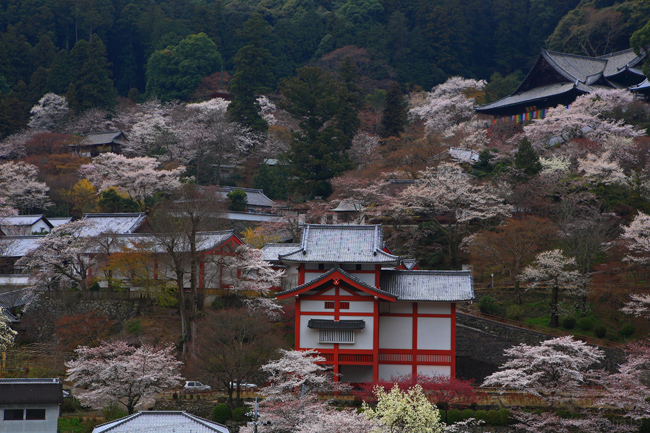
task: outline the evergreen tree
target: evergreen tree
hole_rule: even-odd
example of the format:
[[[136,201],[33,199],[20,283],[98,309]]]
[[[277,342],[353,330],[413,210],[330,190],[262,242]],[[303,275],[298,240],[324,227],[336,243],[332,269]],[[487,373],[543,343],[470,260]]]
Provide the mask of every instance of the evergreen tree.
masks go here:
[[[528,176],[534,176],[542,170],[542,166],[539,157],[535,152],[530,142],[527,138],[524,138],[521,143],[515,155],[515,168],[521,170]]]
[[[80,110],[97,107],[104,108],[110,108],[114,105],[116,93],[111,76],[110,64],[107,59],[106,47],[98,36],[94,35],[91,42],[80,40],[73,49],[70,56],[73,69],[73,80],[76,90],[76,97]]]
[[[296,177],[292,183],[294,190],[306,197],[328,196],[332,190],[330,179],[354,167],[346,151],[349,147],[351,141],[342,128],[347,128],[350,133],[355,128],[344,124],[343,120],[351,110],[344,105],[352,102],[340,97],[348,92],[342,89],[345,85],[335,80],[321,69],[314,67],[304,67],[298,70],[298,76],[284,82],[282,89],[285,99],[279,105],[299,120],[300,131],[293,131],[288,158],[291,173]]]
[[[234,96],[227,110],[236,121],[257,131],[264,131],[268,130],[268,125],[260,115],[260,108],[256,95],[270,90],[274,79],[271,69],[275,60],[267,46],[267,42],[272,32],[272,28],[259,14],[255,14],[245,23],[243,31],[238,34],[248,40],[247,44],[238,51],[234,58],[235,72],[229,83],[229,90]]]
[[[47,79],[47,91],[56,94],[65,94],[68,90],[71,80],[71,73],[70,56],[67,50],[61,50],[56,55],[50,67]]]
[[[239,188],[227,193],[227,197],[230,201],[229,210],[242,212],[246,210],[247,202],[248,204],[248,199],[247,195],[245,191]]]
[[[380,137],[385,138],[394,136],[398,136],[404,131],[407,117],[406,106],[399,83],[394,83],[386,94],[386,102],[382,117]]]

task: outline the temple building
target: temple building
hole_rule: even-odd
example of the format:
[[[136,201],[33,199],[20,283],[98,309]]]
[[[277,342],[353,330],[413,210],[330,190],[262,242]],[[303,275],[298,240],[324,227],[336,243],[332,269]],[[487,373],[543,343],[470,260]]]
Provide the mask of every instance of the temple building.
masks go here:
[[[645,77],[640,69],[643,56],[637,56],[631,48],[599,57],[590,57],[543,50],[532,69],[512,95],[491,103],[476,107],[475,112],[491,115],[497,118],[508,118],[520,122],[545,117],[547,109],[561,104],[568,106],[579,96],[602,88],[623,89],[635,87],[644,81]]]
[[[281,248],[276,244],[269,247],[264,253],[264,257],[298,275],[296,285],[278,292],[277,299],[294,299],[296,307],[295,328],[295,350],[316,349],[344,382],[361,383],[403,375],[417,374],[455,376],[455,363],[456,303],[471,302],[474,297],[472,277],[470,271],[437,271],[419,270],[391,253],[384,245],[382,227],[378,225],[305,225],[301,242]]]

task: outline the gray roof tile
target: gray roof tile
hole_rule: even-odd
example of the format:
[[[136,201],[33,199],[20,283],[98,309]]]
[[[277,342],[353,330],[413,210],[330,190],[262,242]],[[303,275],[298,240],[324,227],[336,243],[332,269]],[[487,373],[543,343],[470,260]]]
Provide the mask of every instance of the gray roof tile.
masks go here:
[[[113,421],[99,425],[94,428],[93,433],[205,433],[211,433],[213,432],[230,433],[227,427],[218,423],[201,418],[183,411],[144,411]]]
[[[107,131],[103,132],[97,132],[88,134],[82,141],[80,144],[83,146],[104,145],[114,142],[120,144],[127,140],[125,136],[122,131]]]
[[[396,270],[386,271],[382,270],[380,281],[380,286],[382,290],[396,296],[398,301],[439,301],[443,302],[464,301],[474,300],[473,279],[470,271],[406,271]]]
[[[98,213],[94,214],[85,214],[82,219],[90,223],[82,229],[82,236],[95,236],[106,233],[125,234],[133,233],[145,223],[146,217],[146,213]]]
[[[279,255],[280,260],[294,262],[339,263],[399,263],[399,257],[386,253],[382,251],[383,243],[382,229],[380,225],[306,225],[303,231],[300,248],[293,252]]]
[[[634,49],[629,49],[605,55],[598,57],[601,59],[608,60],[604,70],[604,76],[608,77],[616,74],[627,67],[632,68],[637,65],[643,60],[643,56],[638,56],[634,53]]]
[[[39,246],[39,241],[43,239],[43,236],[8,236],[4,237],[0,237],[0,257],[22,257]]]
[[[262,258],[267,261],[275,262],[280,261],[279,256],[281,254],[287,254],[295,251],[300,248],[300,244],[290,243],[269,243],[262,248]]]
[[[559,83],[538,87],[516,94],[506,97],[491,103],[476,107],[476,111],[480,111],[511,106],[559,95],[573,91],[575,88],[586,93],[590,92],[592,88],[580,84],[577,86],[573,83],[565,82],[567,83]]]

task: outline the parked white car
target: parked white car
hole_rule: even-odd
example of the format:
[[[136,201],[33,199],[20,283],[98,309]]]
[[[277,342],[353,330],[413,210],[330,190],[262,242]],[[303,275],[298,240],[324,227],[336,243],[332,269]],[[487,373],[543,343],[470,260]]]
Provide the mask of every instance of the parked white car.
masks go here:
[[[184,390],[187,392],[202,392],[211,391],[211,386],[200,383],[202,382],[196,381],[186,381],[184,386]]]

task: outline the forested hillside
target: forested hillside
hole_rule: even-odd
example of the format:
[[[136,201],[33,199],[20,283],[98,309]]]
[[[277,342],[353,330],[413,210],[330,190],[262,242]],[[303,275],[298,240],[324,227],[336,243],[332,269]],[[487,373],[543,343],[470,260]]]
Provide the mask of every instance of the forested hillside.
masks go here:
[[[72,108],[111,107],[115,95],[138,97],[159,95],[161,80],[175,86],[187,75],[202,75],[191,83],[223,68],[232,74],[235,67],[235,54],[250,41],[242,27],[254,12],[260,13],[271,28],[264,42],[275,60],[269,67],[271,89],[283,78],[294,76],[297,68],[344,47],[355,46],[364,49],[353,53],[365,57],[374,78],[386,83],[391,80],[428,89],[453,75],[486,79],[496,72],[506,75],[515,71],[526,71],[561,19],[578,4],[578,0],[469,0],[409,0],[254,1],[164,0],[1,0],[0,5],[0,136],[25,126],[30,108],[47,92],[67,95]],[[639,4],[628,7],[638,19],[630,23],[611,46],[615,48],[625,47],[631,31],[635,31],[644,10]],[[193,90],[167,96],[189,100],[194,95]],[[192,43],[186,38],[202,32],[209,38]],[[162,57],[175,57],[164,65],[159,64]],[[182,71],[176,66],[185,61]]]

